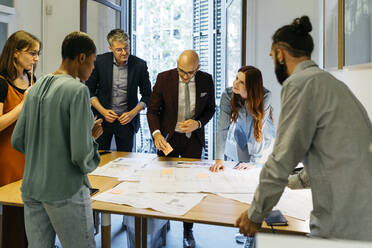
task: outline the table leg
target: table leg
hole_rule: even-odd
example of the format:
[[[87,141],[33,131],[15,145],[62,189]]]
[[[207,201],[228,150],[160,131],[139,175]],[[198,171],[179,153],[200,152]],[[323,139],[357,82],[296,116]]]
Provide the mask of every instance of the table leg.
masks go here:
[[[142,220],[142,248],[147,248],[147,218],[143,217],[141,218]]]
[[[7,206],[3,204],[3,215],[1,224],[3,228],[2,229],[2,239],[1,243],[2,247],[27,247],[28,245],[25,229],[24,216],[24,211],[23,207]]]
[[[102,233],[101,236],[101,247],[104,248],[110,248],[111,246],[111,215],[108,213],[102,213],[101,228]]]
[[[136,248],[141,248],[141,223],[142,225],[141,217],[139,217],[135,216],[135,245]]]

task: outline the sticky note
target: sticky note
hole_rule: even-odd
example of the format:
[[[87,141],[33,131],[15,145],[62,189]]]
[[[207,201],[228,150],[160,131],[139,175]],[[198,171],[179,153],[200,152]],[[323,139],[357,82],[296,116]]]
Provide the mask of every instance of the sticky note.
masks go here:
[[[166,147],[163,151],[163,152],[165,155],[166,156],[173,151],[173,149],[169,143],[167,143]]]
[[[161,174],[164,175],[172,175],[173,173],[173,169],[169,168],[165,169],[162,169]]]
[[[199,173],[201,174],[197,174],[196,177],[200,179],[207,179],[209,177],[207,173]]]
[[[108,192],[111,194],[121,194],[123,191],[124,190],[118,189],[114,189]]]

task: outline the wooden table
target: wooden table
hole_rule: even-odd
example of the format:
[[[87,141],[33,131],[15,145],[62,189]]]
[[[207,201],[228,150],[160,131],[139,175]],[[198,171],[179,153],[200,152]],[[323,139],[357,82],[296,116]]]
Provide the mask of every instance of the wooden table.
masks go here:
[[[213,194],[208,194],[200,203],[183,216],[174,215],[163,213],[149,209],[143,209],[135,208],[130,206],[96,201],[91,202],[93,209],[102,213],[102,219],[101,223],[102,231],[102,247],[106,248],[110,246],[110,237],[111,233],[110,214],[119,214],[133,216],[135,217],[135,247],[146,247],[147,243],[147,218],[155,218],[215,225],[233,227],[236,219],[240,216],[241,213],[249,208],[248,204],[243,203],[233,200],[220,197]],[[0,203],[4,205],[13,206],[23,206],[20,190],[21,181],[14,182],[0,188]],[[125,153],[123,152],[113,152],[102,156],[100,166],[119,157],[127,157],[140,158],[151,161],[175,161],[181,159],[171,158],[159,158],[154,154]],[[276,232],[289,234],[304,235],[309,233],[309,227],[307,222],[286,216],[289,226],[275,227]],[[120,183],[117,179],[105,177],[93,176],[89,176],[90,182],[94,188],[99,188],[101,192],[109,189]],[[264,232],[272,232],[272,229],[264,223],[262,230]]]

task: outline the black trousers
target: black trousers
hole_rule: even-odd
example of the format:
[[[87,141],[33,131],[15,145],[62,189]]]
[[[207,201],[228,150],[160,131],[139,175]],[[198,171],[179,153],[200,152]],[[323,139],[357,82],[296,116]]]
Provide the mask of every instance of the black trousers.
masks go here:
[[[2,247],[7,248],[7,247],[12,248],[27,248],[28,244],[26,234],[24,220],[24,211],[23,207],[3,206],[2,234]]]
[[[103,133],[97,140],[100,150],[110,150],[112,137],[114,136],[116,145],[117,147],[117,151],[132,152],[133,146],[133,138],[135,134],[133,124],[129,123],[125,125],[121,125],[119,121],[115,120],[112,124],[105,121],[102,122]]]
[[[201,158],[202,150],[202,144],[201,144],[197,135],[193,133],[192,134],[190,138],[187,138],[185,134],[183,133],[179,133],[175,132],[173,136],[168,140],[169,144],[172,146],[173,150],[167,157],[172,157],[191,158],[195,158],[199,159]],[[165,156],[163,152],[159,150],[158,155],[161,156]]]
[[[185,134],[175,132],[173,136],[168,140],[169,144],[172,146],[173,150],[167,157],[173,157],[196,158],[200,159],[201,158],[202,150],[202,146],[197,136],[193,132],[190,138],[187,138]],[[184,232],[188,232],[192,230],[193,226],[193,223],[185,222],[183,222]],[[164,156],[163,152],[160,151],[158,154],[161,156]]]

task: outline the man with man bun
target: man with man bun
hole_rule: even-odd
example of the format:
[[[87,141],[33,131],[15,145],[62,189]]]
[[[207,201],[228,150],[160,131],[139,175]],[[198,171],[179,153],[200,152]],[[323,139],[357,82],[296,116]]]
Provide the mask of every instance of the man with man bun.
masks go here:
[[[279,82],[282,86],[281,97],[281,112],[278,125],[276,142],[272,153],[264,166],[260,175],[260,182],[250,208],[241,215],[236,221],[241,233],[252,236],[260,229],[261,223],[278,201],[288,181],[288,176],[302,160],[309,178],[312,193],[313,205],[310,221],[311,236],[326,238],[347,239],[372,241],[372,195],[370,191],[372,187],[372,124],[363,106],[344,83],[338,80],[329,73],[322,70],[310,59],[314,44],[310,34],[312,26],[308,17],[304,16],[294,20],[292,24],[283,26],[274,33],[270,56],[274,59],[275,73]]]

